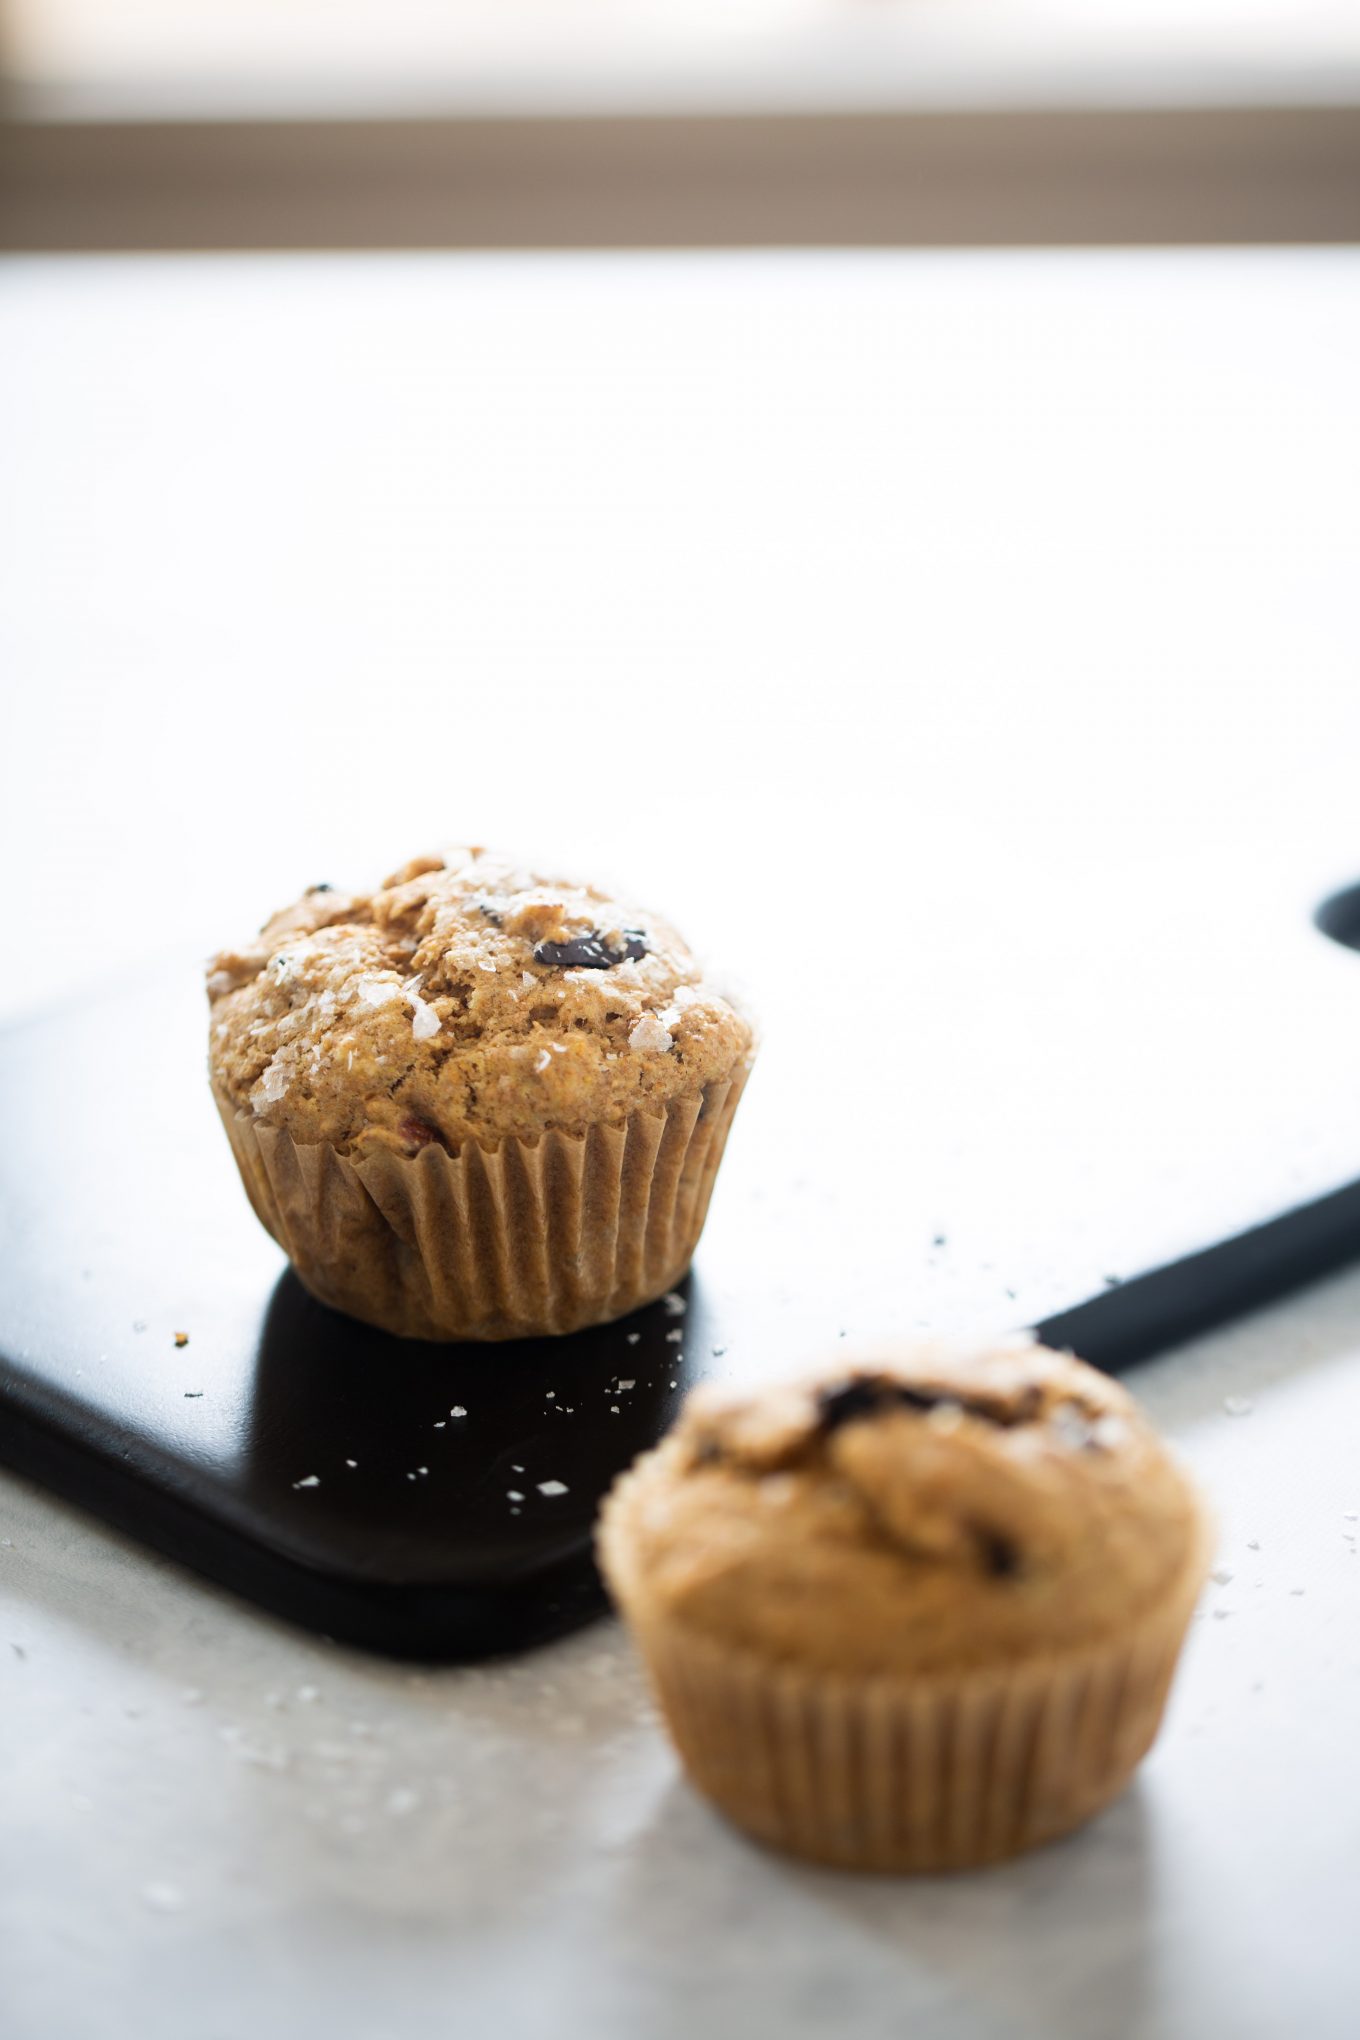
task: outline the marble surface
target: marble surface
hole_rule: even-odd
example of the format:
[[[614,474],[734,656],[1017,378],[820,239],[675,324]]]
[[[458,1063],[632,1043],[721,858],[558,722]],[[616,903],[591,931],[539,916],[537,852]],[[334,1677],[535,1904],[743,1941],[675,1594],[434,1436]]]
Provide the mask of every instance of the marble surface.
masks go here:
[[[951,2040],[1039,2034],[1115,2040],[1353,2034],[1360,1965],[1354,1935],[1360,1771],[1353,1704],[1360,1672],[1360,1466],[1360,1273],[1144,1367],[1136,1386],[1211,1491],[1221,1516],[1220,1581],[1207,1588],[1162,1738],[1131,1793],[1085,1833],[1020,1863],[970,1877],[902,1884],[814,1871],[766,1856],[727,1830],[681,1782],[625,1639],[611,1622],[515,1663],[415,1675],[293,1634],[12,1478],[0,1479],[0,1987],[7,2040],[171,2040],[320,2032],[384,2040],[430,2027],[482,2034],[640,2036],[918,2032]]]

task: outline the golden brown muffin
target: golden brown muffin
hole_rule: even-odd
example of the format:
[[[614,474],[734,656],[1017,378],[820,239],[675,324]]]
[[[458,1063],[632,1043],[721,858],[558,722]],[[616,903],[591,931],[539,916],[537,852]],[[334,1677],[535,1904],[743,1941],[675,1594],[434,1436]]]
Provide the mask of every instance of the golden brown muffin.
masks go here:
[[[1078,1361],[1021,1341],[977,1353],[926,1345],[755,1394],[697,1391],[672,1436],[625,1475],[605,1505],[599,1539],[604,1574],[648,1661],[673,1734],[697,1784],[741,1825],[764,1839],[826,1861],[867,1868],[932,1869],[986,1861],[1067,1831],[1116,1795],[1151,1742],[1208,1556],[1205,1516],[1193,1490],[1123,1389]]]
[[[672,1286],[693,1255],[728,1127],[753,1053],[752,1029],[730,1001],[707,984],[687,946],[665,922],[593,888],[538,876],[475,847],[414,860],[370,894],[352,896],[318,885],[266,924],[255,944],[214,958],[208,974],[213,1089],[255,1209],[321,1300],[396,1332],[428,1338],[502,1338],[568,1330],[622,1314]]]

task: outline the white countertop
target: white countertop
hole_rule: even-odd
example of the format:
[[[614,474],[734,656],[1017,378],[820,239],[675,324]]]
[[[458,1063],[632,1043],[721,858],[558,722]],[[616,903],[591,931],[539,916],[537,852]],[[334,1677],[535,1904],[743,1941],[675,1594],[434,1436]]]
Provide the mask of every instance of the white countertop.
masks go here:
[[[1353,2034],[1360,1967],[1354,1932],[1360,1811],[1355,1699],[1360,1671],[1360,1276],[1354,1274],[1141,1370],[1136,1387],[1207,1484],[1222,1515],[1220,1567],[1233,1577],[1206,1590],[1160,1744],[1127,1797],[1082,1835],[1015,1864],[958,1880],[880,1881],[811,1870],[764,1855],[727,1830],[686,1788],[648,1707],[634,1656],[612,1622],[514,1663],[415,1674],[315,1642],[258,1615],[13,1478],[0,1483],[0,1939],[5,2040],[230,2040],[318,2033],[382,2040],[429,2030],[512,2036],[854,2035],[969,2040],[1052,2034],[1079,2040]]]
[[[297,888],[466,832],[630,876],[777,991],[788,931],[728,879],[816,864],[861,891],[962,858],[984,917],[993,874],[1071,867],[1112,813],[1130,854],[1087,875],[1135,901],[1141,861],[1202,838],[1231,884],[1233,845],[1272,823],[1272,787],[1305,779],[1335,881],[1356,877],[1354,521],[1360,274],[1354,255],[557,262],[14,263],[0,266],[0,544],[6,563],[0,861],[8,881],[0,1011],[98,991],[162,941],[220,942]],[[771,1860],[725,1830],[681,1784],[622,1636],[609,1624],[515,1663],[417,1676],[289,1631],[12,1477],[0,1476],[0,2024],[5,2040],[273,2040],[274,2035],[406,2040],[425,2026],[475,2036],[802,2035],[1341,2040],[1358,2030],[1360,1273],[1143,1368],[1135,1384],[1217,1500],[1227,1581],[1208,1589],[1162,1741],[1132,1794],[1085,1834],[1018,1865],[954,1882],[870,1883]],[[986,998],[985,958],[961,947],[957,966]],[[1025,681],[1044,673],[1039,727]]]

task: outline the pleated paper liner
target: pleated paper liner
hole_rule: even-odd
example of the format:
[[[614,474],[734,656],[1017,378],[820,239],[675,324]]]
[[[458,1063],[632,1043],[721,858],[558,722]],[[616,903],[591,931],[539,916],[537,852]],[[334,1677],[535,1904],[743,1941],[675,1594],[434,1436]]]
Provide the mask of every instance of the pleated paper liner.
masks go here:
[[[583,1136],[547,1131],[535,1141],[507,1138],[492,1149],[469,1142],[455,1155],[433,1142],[411,1158],[380,1151],[355,1162],[326,1143],[303,1145],[238,1108],[215,1086],[214,1095],[254,1211],[289,1256],[301,1281],[323,1303],[397,1335],[435,1340],[502,1340],[568,1332],[624,1315],[663,1294],[685,1274],[702,1231],[717,1170],[749,1068],[741,1065],[728,1079],[672,1101],[660,1112],[637,1111],[618,1126],[593,1126]]]
[[[1208,1533],[1159,1607],[1103,1645],[981,1672],[847,1679],[771,1664],[624,1604],[667,1724],[693,1783],[729,1820],[760,1841],[824,1865],[886,1872],[941,1872],[983,1865],[1053,1840],[1083,1823],[1121,1793],[1157,1735],[1176,1663],[1208,1562]],[[611,1586],[619,1587],[607,1529],[602,1550]]]

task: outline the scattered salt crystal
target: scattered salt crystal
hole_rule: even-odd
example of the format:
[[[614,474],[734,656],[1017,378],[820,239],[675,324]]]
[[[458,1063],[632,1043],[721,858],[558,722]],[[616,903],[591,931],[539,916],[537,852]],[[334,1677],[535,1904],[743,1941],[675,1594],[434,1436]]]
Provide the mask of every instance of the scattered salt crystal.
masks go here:
[[[537,1056],[534,1067],[536,1073],[541,1073],[551,1065],[551,1057],[546,1049],[542,1049]]]
[[[437,1420],[433,1427],[439,1429],[446,1428],[447,1420]]]
[[[185,1902],[183,1893],[173,1884],[158,1881],[149,1883],[143,1887],[141,1895],[144,1903],[152,1910],[168,1913],[176,1912],[182,1909]]]
[[[513,1502],[522,1502],[524,1498],[522,1491],[512,1490],[507,1490],[507,1499]]]
[[[665,1295],[662,1300],[666,1313],[671,1316],[679,1316],[684,1314],[687,1308],[687,1300],[677,1292],[670,1292]]]
[[[533,988],[537,981],[532,973],[522,970],[521,977],[522,986],[529,988]]]
[[[551,1479],[537,1484],[539,1492],[544,1496],[553,1497],[565,1494],[569,1491],[567,1485],[559,1480]]]
[[[545,1394],[546,1399],[551,1400],[555,1400],[555,1391],[547,1390]]]
[[[428,1476],[429,1470],[428,1466],[421,1465],[416,1471],[420,1476]]]
[[[1219,1568],[1212,1572],[1211,1577],[1216,1584],[1227,1585],[1234,1577],[1233,1571],[1227,1568]]]
[[[645,1012],[634,1024],[628,1036],[629,1048],[642,1053],[664,1053],[669,1051],[673,1045],[669,1029],[657,1015]]]
[[[627,1334],[627,1342],[631,1345],[635,1345],[639,1342],[641,1335],[635,1331]]]
[[[303,1478],[293,1483],[294,1489],[314,1488],[320,1485],[319,1476],[312,1475]]]
[[[636,1385],[636,1378],[619,1378],[618,1383],[618,1387],[620,1391],[627,1391],[633,1389]]]
[[[258,1112],[260,1105],[273,1105],[281,1100],[288,1088],[289,1076],[284,1059],[284,1051],[280,1050],[265,1069],[251,1096],[251,1103]]]
[[[362,1004],[375,1008],[403,998],[402,985],[393,978],[382,979],[371,975],[364,975],[358,980],[357,995]]]
[[[415,1041],[428,1040],[440,1032],[442,1022],[434,1007],[420,996],[421,976],[417,976],[405,987],[405,996],[412,1009],[412,1031]]]
[[[1239,1396],[1229,1396],[1224,1399],[1223,1408],[1226,1414],[1233,1417],[1244,1417],[1250,1415],[1254,1409],[1254,1404],[1250,1399]]]
[[[454,1405],[450,1411],[450,1415],[455,1418],[464,1418],[467,1414],[467,1410],[464,1406]]]
[[[522,1473],[526,1470],[523,1465],[512,1463],[512,1470],[518,1473]]]
[[[345,1461],[346,1466],[352,1469],[357,1467],[358,1463],[355,1459],[350,1458]]]
[[[683,1331],[678,1327],[664,1334],[666,1341],[670,1343],[681,1343],[683,1339]]]
[[[620,1406],[611,1404],[609,1414],[620,1414]]]
[[[489,974],[496,974],[497,970],[497,966],[495,962],[487,959],[479,959],[478,964],[479,969]]]

